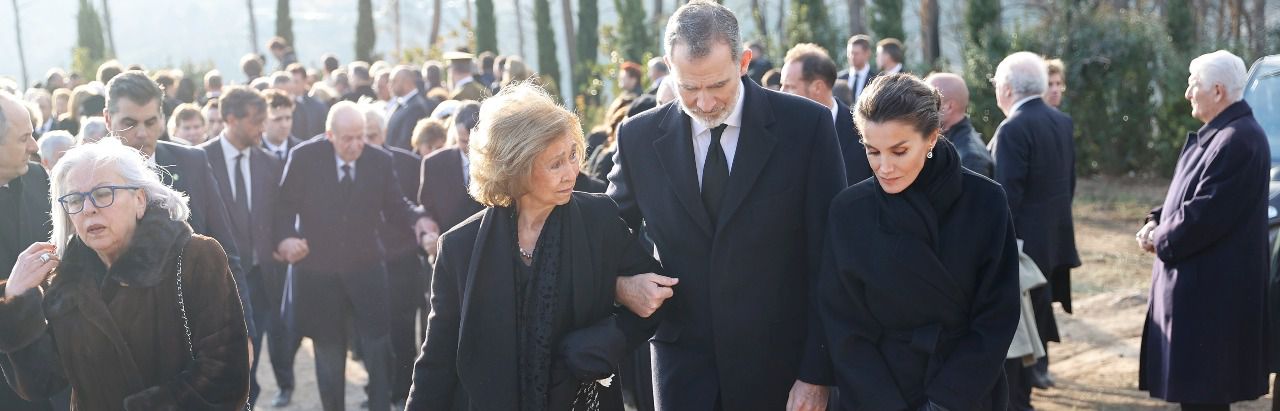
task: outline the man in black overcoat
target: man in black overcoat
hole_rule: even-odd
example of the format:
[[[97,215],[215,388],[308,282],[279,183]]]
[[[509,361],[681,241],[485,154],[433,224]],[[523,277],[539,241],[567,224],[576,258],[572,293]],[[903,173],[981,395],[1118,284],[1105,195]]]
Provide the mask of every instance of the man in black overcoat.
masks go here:
[[[1038,331],[1046,347],[1046,355],[1036,365],[1025,370],[1026,384],[1022,387],[1011,386],[1011,391],[1030,392],[1029,384],[1043,389],[1053,384],[1048,375],[1048,342],[1059,342],[1060,338],[1053,312],[1052,301],[1060,301],[1065,312],[1071,313],[1070,290],[1070,270],[1081,265],[1076,249],[1071,211],[1076,179],[1072,120],[1066,115],[1048,106],[1041,97],[1047,87],[1047,68],[1042,58],[1030,52],[1020,52],[1009,56],[996,68],[995,83],[998,105],[1007,117],[997,129],[988,147],[995,161],[995,180],[1004,187],[1014,219],[1017,237],[1024,241],[1022,251],[1032,259],[1049,280],[1047,286],[1030,290]]]
[[[419,120],[428,117],[439,103],[427,98],[419,92],[415,80],[416,76],[411,68],[407,66],[396,67],[392,74],[390,87],[393,94],[395,108],[387,122],[386,133],[386,146],[412,151],[411,142],[413,131]]]
[[[660,324],[651,342],[655,391],[659,410],[727,410],[784,409],[789,401],[800,409],[824,409],[832,380],[830,364],[811,299],[828,207],[833,197],[847,185],[830,109],[806,99],[763,89],[745,76],[752,53],[741,48],[736,16],[721,4],[696,0],[679,8],[669,21],[666,37],[666,58],[678,91],[678,104],[665,105],[632,118],[621,126],[609,194],[617,201],[624,219],[636,230],[642,227],[655,244],[665,271],[679,281],[644,275],[618,280],[618,299],[635,313],[647,313],[673,290],[675,295],[663,305]]]
[[[852,185],[871,177],[872,173],[860,135],[853,121],[853,115],[849,107],[834,96],[832,90],[836,80],[836,65],[825,50],[815,44],[804,43],[795,46],[785,55],[782,71],[782,87],[781,91],[807,98],[827,107],[833,119],[845,166],[847,182]]]

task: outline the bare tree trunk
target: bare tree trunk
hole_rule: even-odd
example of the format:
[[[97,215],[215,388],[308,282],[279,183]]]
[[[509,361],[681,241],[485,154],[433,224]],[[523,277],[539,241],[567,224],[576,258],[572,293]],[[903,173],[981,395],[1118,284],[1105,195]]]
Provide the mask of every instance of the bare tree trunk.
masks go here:
[[[523,19],[522,6],[523,0],[514,0],[514,5],[516,18],[517,34],[519,50],[517,54],[523,58],[525,51],[525,32],[523,28]]]
[[[402,55],[401,30],[401,21],[400,4],[399,0],[390,0],[391,4],[393,20],[394,54],[394,61],[399,61]]]
[[[762,6],[760,0],[751,0],[751,11],[754,22],[759,32],[758,37],[767,41],[769,38],[769,32],[765,10]]]
[[[850,29],[850,35],[866,34],[867,32],[864,16],[863,16],[866,0],[848,0],[849,23]]]
[[[1243,0],[1227,0],[1229,3],[1231,18],[1230,30],[1231,28],[1231,40],[1233,44],[1239,44],[1241,37],[1241,32],[1242,14],[1240,10]]]
[[[256,18],[254,14],[253,0],[246,0],[248,11],[250,35],[251,49],[255,54],[259,54],[259,49],[256,25]]]
[[[442,4],[443,0],[434,0],[432,20],[429,38],[428,48],[434,47],[437,45],[439,38],[439,31],[441,23]]]
[[[653,26],[660,26],[663,22],[663,18],[664,0],[653,0],[651,14],[653,21]]]
[[[939,4],[939,0],[921,0],[920,20],[922,36],[923,53],[924,61],[929,68],[933,69],[937,67],[937,60],[940,55],[939,17],[940,11]]]
[[[1229,29],[1226,20],[1226,15],[1225,13],[1228,0],[1218,0],[1217,17],[1217,40],[1222,41],[1228,37]]]
[[[567,72],[569,76],[570,96],[577,94],[576,85],[573,79],[578,62],[575,28],[573,21],[573,7],[572,0],[562,0],[563,33],[566,39],[567,50],[569,58],[568,65],[569,69]]]
[[[14,28],[16,35],[19,62],[21,67],[22,79],[22,88],[18,91],[20,92],[31,84],[29,81],[22,38],[21,25],[22,20],[20,16],[18,1],[16,0],[12,0],[12,6],[14,13]]]
[[[106,0],[102,0],[103,18],[106,31],[109,48],[110,49],[109,56],[117,56],[117,51],[114,39],[112,25],[112,21],[108,5],[110,1]]]
[[[1254,9],[1251,15],[1253,22],[1250,32],[1254,57],[1257,58],[1265,55],[1267,51],[1267,38],[1268,34],[1266,30],[1266,0],[1254,0]]]

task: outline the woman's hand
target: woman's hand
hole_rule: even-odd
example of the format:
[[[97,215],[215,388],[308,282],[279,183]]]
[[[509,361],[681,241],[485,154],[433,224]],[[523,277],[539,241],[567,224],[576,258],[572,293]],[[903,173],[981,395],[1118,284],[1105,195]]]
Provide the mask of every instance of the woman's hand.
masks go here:
[[[10,274],[5,290],[4,298],[12,298],[22,294],[31,289],[39,286],[58,265],[60,261],[56,253],[56,248],[52,243],[38,242],[33,244],[20,254]]]

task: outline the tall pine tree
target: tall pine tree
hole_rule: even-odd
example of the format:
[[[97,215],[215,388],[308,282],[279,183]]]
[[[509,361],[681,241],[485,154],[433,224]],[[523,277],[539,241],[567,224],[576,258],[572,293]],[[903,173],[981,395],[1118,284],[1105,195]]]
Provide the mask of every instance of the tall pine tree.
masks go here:
[[[1004,118],[995,100],[995,91],[989,80],[994,74],[996,66],[1008,53],[1010,46],[1003,32],[1001,22],[1001,0],[968,0],[965,16],[966,36],[964,48],[965,70],[964,76],[970,92],[971,100],[969,112],[973,126],[990,140],[997,124]]]
[[[1189,0],[1168,0],[1165,4],[1166,27],[1172,41],[1173,46],[1178,50],[1182,52],[1190,51],[1196,47],[1196,38],[1197,32]]]
[[[497,54],[498,50],[496,34],[496,20],[493,0],[475,0],[476,20],[476,24],[475,29],[477,53],[490,52]]]
[[[73,52],[73,70],[79,73],[85,78],[91,79],[95,77],[98,65],[105,59],[106,50],[101,21],[96,10],[88,0],[80,0],[79,10],[77,14],[78,32],[77,44]]]
[[[291,46],[295,44],[290,10],[290,0],[277,0],[276,19],[276,24],[275,35],[284,39]]]
[[[896,38],[905,42],[905,31],[903,27],[903,11],[904,9],[903,0],[873,0],[870,8],[871,14],[871,31],[879,38]]]
[[[356,60],[365,61],[367,62],[372,60],[374,48],[376,43],[376,37],[372,12],[372,0],[358,0],[358,17],[356,29],[355,54]]]
[[[575,93],[584,93],[590,84],[589,72],[597,61],[599,42],[599,28],[598,5],[597,0],[579,0],[579,8],[578,12],[579,18],[576,42],[578,62],[578,67],[574,68]]]
[[[619,24],[616,39],[617,44],[615,49],[619,51],[624,59],[628,61],[639,62],[643,60],[646,53],[660,54],[660,50],[655,50],[653,39],[650,35],[647,24],[648,18],[646,14],[642,0],[613,0],[619,16]]]
[[[544,84],[552,94],[559,97],[563,96],[561,89],[558,85],[561,77],[556,48],[556,44],[550,14],[550,6],[548,0],[534,0],[536,34],[538,49],[538,71],[547,84]]]
[[[791,8],[787,22],[787,37],[792,44],[807,43],[815,43],[826,49],[830,54],[832,50],[840,51],[844,48],[839,46],[839,41],[836,36],[840,32],[832,26],[824,0],[792,0]]]

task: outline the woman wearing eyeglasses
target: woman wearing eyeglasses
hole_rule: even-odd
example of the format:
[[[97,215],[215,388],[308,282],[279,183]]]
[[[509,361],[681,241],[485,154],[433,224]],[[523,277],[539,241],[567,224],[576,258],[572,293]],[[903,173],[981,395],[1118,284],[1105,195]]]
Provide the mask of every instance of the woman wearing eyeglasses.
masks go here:
[[[36,243],[20,255],[7,282],[0,282],[0,352],[8,358],[0,363],[9,384],[26,399],[47,398],[70,385],[74,410],[244,409],[248,394],[249,358],[246,330],[239,298],[223,249],[214,239],[192,234],[186,196],[160,183],[155,168],[137,151],[109,137],[97,143],[72,148],[52,171],[51,182],[53,233],[50,243]]]

